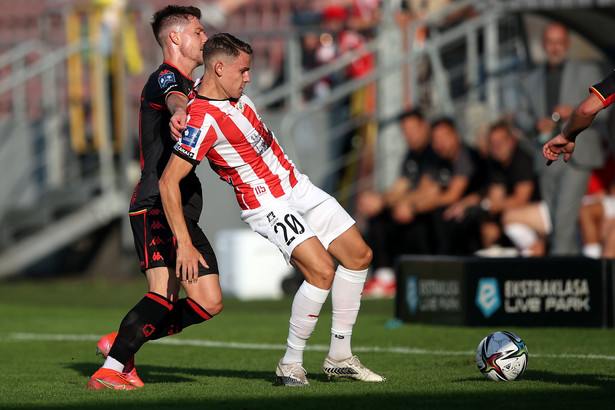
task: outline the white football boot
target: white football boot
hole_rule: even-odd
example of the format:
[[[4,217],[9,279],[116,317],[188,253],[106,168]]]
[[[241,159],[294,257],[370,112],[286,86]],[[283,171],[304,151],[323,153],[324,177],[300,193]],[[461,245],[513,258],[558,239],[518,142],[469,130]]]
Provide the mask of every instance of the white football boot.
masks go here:
[[[347,378],[369,382],[381,382],[386,381],[386,377],[381,376],[362,365],[357,356],[353,355],[352,357],[338,361],[333,359],[328,356],[325,359],[323,366],[324,373],[328,375],[329,379]]]
[[[276,374],[278,383],[287,386],[309,386],[306,376],[307,374],[306,370],[302,367],[301,363],[285,364],[280,360],[276,369]]]

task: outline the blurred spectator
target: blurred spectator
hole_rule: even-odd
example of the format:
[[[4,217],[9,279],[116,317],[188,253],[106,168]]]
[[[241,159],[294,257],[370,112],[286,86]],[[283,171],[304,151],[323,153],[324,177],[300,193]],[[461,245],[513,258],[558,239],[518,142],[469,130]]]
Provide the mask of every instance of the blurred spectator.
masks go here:
[[[584,143],[579,148],[570,164],[565,167],[561,161],[545,168],[542,156],[542,144],[559,132],[558,125],[567,120],[571,114],[575,105],[587,96],[587,84],[593,84],[600,80],[600,73],[595,65],[568,59],[570,40],[566,27],[558,23],[552,23],[543,30],[543,45],[547,58],[547,62],[524,75],[521,85],[521,106],[515,119],[525,135],[532,136],[536,146],[535,154],[537,159],[540,189],[541,194],[553,220],[544,222],[553,229],[549,253],[556,255],[570,255],[578,253],[576,239],[577,219],[581,201],[592,169],[602,166],[603,158],[601,151],[600,135],[596,129],[591,127],[584,132]],[[544,226],[533,225],[537,232],[544,233]],[[519,235],[526,238],[526,246],[528,242],[527,233]]]
[[[434,167],[431,167],[421,181],[424,191],[421,195],[406,195],[395,211],[399,218],[404,217],[408,223],[419,215],[428,213],[435,242],[435,252],[439,254],[465,254],[472,253],[480,248],[480,241],[478,229],[474,219],[456,210],[460,201],[472,203],[484,185],[485,170],[483,162],[477,152],[463,143],[461,137],[458,133],[452,120],[448,118],[442,118],[432,123],[432,148],[439,159]]]
[[[588,186],[588,192],[583,199],[579,214],[579,224],[583,243],[582,254],[587,257],[598,259],[602,257],[607,258],[615,258],[615,162],[611,153],[608,157],[604,167],[592,173]]]
[[[425,217],[416,218],[411,225],[407,225],[405,218],[400,219],[395,215],[395,208],[404,196],[421,192],[420,181],[427,167],[436,160],[430,145],[430,125],[419,110],[405,111],[400,117],[400,126],[408,148],[399,176],[387,192],[366,191],[359,194],[357,202],[357,213],[368,219],[368,231],[365,238],[374,252],[372,264],[374,274],[364,287],[364,297],[381,296],[392,296],[395,291],[395,276],[393,269],[395,257],[402,253],[429,253],[429,226]]]
[[[506,244],[502,237],[502,231],[501,216],[504,211],[526,205],[532,201],[539,200],[538,190],[532,165],[534,160],[528,153],[519,146],[517,138],[506,122],[497,122],[491,126],[487,135],[487,151],[489,156],[487,166],[488,183],[485,196],[480,202],[480,207],[483,212],[480,221],[480,226],[482,245],[484,249],[480,251],[479,256],[502,256],[505,251],[501,246]]]

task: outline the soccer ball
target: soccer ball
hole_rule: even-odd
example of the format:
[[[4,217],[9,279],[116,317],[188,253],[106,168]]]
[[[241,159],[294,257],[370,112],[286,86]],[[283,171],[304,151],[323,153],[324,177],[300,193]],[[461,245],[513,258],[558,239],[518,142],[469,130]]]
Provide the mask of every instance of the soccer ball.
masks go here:
[[[479,343],[476,354],[476,360],[478,368],[487,378],[498,381],[511,381],[516,379],[522,375],[526,368],[529,356],[528,349],[523,340],[513,333],[506,331],[499,331],[491,334],[486,337]]]

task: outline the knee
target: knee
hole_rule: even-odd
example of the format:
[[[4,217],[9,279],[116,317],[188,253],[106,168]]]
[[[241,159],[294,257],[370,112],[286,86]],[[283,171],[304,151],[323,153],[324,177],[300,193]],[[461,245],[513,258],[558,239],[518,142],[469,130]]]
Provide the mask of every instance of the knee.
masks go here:
[[[223,304],[221,299],[219,302],[214,304],[207,308],[206,309],[207,311],[212,317],[217,315],[222,311],[223,307]]]
[[[352,258],[349,260],[340,261],[347,269],[356,270],[363,270],[368,269],[370,265],[373,258],[373,251],[367,244],[363,243],[363,245],[358,247],[353,250],[352,254]]]
[[[330,289],[333,282],[334,277],[335,273],[335,269],[333,261],[324,261],[310,268],[308,272],[304,272],[305,280],[312,285],[322,289]]]
[[[190,298],[193,300],[212,317],[215,316],[221,312],[223,308],[223,304],[221,295],[218,297],[212,297],[210,296],[206,298]]]

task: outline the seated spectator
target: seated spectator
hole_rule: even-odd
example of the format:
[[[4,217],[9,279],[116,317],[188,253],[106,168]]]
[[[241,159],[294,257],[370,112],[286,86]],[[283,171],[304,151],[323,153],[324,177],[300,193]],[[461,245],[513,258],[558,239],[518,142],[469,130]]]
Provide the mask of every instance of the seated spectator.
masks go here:
[[[395,215],[409,223],[420,215],[428,214],[435,243],[435,254],[465,254],[472,253],[480,248],[478,229],[474,220],[456,212],[455,209],[460,201],[471,203],[484,185],[484,164],[477,152],[464,144],[451,119],[443,118],[432,123],[432,147],[439,160],[423,176],[420,183],[423,189],[419,194],[411,193],[406,195],[395,209]]]
[[[607,258],[615,258],[615,184],[613,179],[615,175],[615,165],[612,154],[609,154],[604,167],[593,171],[589,181],[587,193],[584,197],[579,212],[579,225],[583,244],[582,251],[583,256],[598,259],[602,257]]]
[[[366,191],[359,194],[357,202],[357,213],[368,219],[368,231],[366,235],[367,241],[374,251],[374,257],[372,263],[374,274],[366,284],[364,290],[364,296],[392,296],[395,291],[395,276],[393,270],[394,260],[401,250],[399,245],[405,242],[409,235],[411,238],[402,251],[412,253],[428,253],[430,249],[425,238],[428,233],[428,228],[422,219],[410,226],[405,226],[406,219],[395,215],[395,209],[404,196],[419,192],[423,189],[419,182],[429,164],[436,160],[430,145],[430,127],[420,110],[405,111],[400,117],[400,126],[408,148],[406,156],[402,164],[400,175],[394,182],[390,189],[385,192]]]
[[[538,201],[539,197],[537,185],[533,171],[533,157],[519,146],[517,139],[509,127],[505,122],[497,122],[491,126],[487,135],[487,148],[488,156],[487,174],[488,182],[485,196],[480,202],[480,207],[483,211],[480,222],[480,228],[483,251],[490,249],[500,252],[503,240],[501,218],[503,211],[516,208],[526,205],[532,201]],[[483,255],[488,256],[484,251]]]

